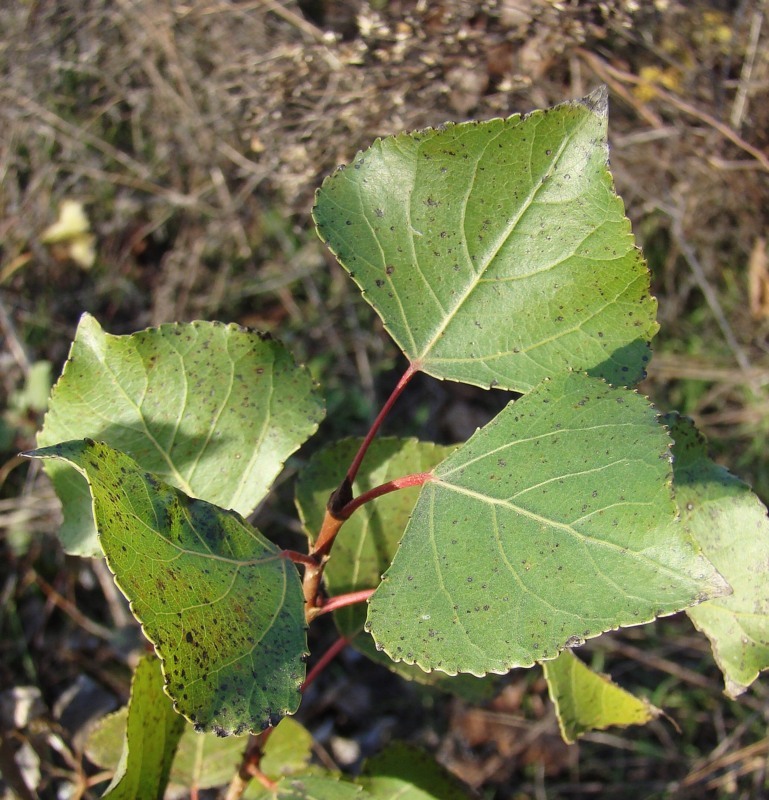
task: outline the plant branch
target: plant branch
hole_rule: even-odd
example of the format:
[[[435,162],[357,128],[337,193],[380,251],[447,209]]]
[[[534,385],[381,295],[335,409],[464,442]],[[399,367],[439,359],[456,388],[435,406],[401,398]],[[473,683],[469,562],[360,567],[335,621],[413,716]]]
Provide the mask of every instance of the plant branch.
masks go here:
[[[410,363],[372,424],[348,470],[345,480],[351,487],[356,477],[361,464],[370,445],[384,420],[403,391],[418,370],[414,363]]]
[[[324,653],[310,671],[300,689],[303,693],[328,665],[332,661],[339,655],[350,642],[347,638],[340,636]]]
[[[329,613],[341,608],[366,601],[374,593],[375,589],[366,589],[347,593],[328,598],[318,606],[318,614],[322,614]]]
[[[343,523],[362,505],[378,497],[403,488],[422,485],[433,477],[431,472],[409,474],[368,490],[354,499],[349,492],[349,499],[335,511],[331,508],[336,492],[329,502],[320,531],[309,556],[291,551],[283,551],[282,556],[305,565],[303,581],[303,592],[305,600],[305,614],[308,623],[320,615],[329,611],[325,603],[319,603],[320,587],[325,566],[333,543]]]
[[[385,418],[418,369],[418,365],[412,362],[408,366],[372,424],[340,485],[330,496],[322,525],[309,557],[305,558],[294,557],[291,552],[286,552],[284,556],[304,565],[303,590],[305,601],[305,613],[308,623],[322,612],[318,600],[324,568],[334,541],[342,524],[360,504],[379,495],[366,493],[357,501],[353,498],[352,486],[367,451]],[[394,485],[379,491],[382,494],[402,487]],[[414,482],[405,485],[419,485]]]
[[[274,728],[270,727],[259,734],[250,736],[238,771],[234,776],[227,789],[224,800],[239,800],[250,782],[255,778],[267,789],[274,789],[277,785],[267,777],[260,769],[260,764],[263,754],[265,745]]]

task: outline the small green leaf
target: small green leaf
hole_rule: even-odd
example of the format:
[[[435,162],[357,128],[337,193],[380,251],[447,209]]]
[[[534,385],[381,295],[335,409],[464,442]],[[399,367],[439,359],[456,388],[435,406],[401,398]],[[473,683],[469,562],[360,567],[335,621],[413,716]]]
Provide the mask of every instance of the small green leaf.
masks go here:
[[[638,394],[581,374],[566,374],[545,382],[507,408],[432,471],[434,477],[425,484],[394,560],[369,604],[368,626],[375,640],[393,658],[451,674],[463,672],[482,675],[557,657],[560,650],[612,629],[646,622],[726,591],[723,581],[676,522],[671,490],[670,441],[653,408]]]
[[[400,489],[363,506],[341,527],[324,574],[328,591],[333,595],[376,587],[392,561],[419,494],[419,488]],[[370,636],[363,632],[366,615],[365,604],[358,604],[340,609],[333,614],[339,631],[359,652],[405,678],[455,694],[471,702],[482,702],[494,694],[493,684],[487,680],[482,681],[472,676],[448,677],[441,673],[428,674],[412,665],[394,662],[384,653],[377,651]],[[315,453],[301,473],[297,482],[296,503],[307,535],[312,541],[323,520],[326,502],[359,449],[362,439],[346,439],[334,443]],[[353,487],[356,495],[408,473],[429,471],[456,448],[410,439],[382,438],[372,441]]]
[[[568,743],[574,743],[578,737],[591,730],[602,730],[614,726],[642,725],[658,717],[662,713],[646,700],[635,696],[613,683],[609,677],[594,672],[569,650],[560,653],[557,659],[543,663],[550,696],[555,706],[563,739]]]
[[[210,734],[199,734],[188,725],[181,740],[171,770],[170,783],[188,789],[206,789],[229,784],[240,764],[247,745],[247,739],[232,737],[222,739]],[[284,718],[273,731],[266,743],[260,768],[270,779],[277,779],[284,775],[306,770],[311,756],[312,738],[306,729],[294,719]]]
[[[287,777],[278,782],[276,789],[270,790],[264,788],[253,782],[249,786],[244,795],[245,800],[311,800],[370,800],[371,796],[362,787],[346,781],[339,777],[328,775],[307,774]]]
[[[280,777],[305,770],[309,764],[312,754],[313,739],[309,731],[294,719],[287,718],[282,720],[275,730],[267,740],[260,765],[261,771],[271,779],[276,780]]]
[[[165,325],[126,336],[107,335],[91,315],[82,317],[66,366],[53,391],[38,446],[46,446],[73,439],[93,438],[131,455],[144,468],[189,495],[248,516],[263,498],[287,457],[316,430],[324,409],[307,371],[298,367],[282,344],[239,326],[210,322]],[[64,523],[60,534],[66,551],[80,555],[98,554],[89,493],[81,479],[66,465],[54,463],[45,465],[64,507]]]
[[[169,782],[173,786],[181,787],[190,792],[226,785],[230,783],[242,760],[247,744],[247,740],[237,737],[220,738],[212,734],[197,733],[192,726],[187,725],[178,747],[176,756],[172,765]]]
[[[163,692],[163,680],[158,660],[152,656],[144,656],[137,666],[132,683],[128,709],[123,752],[112,781],[102,797],[112,800],[133,800],[137,798],[162,798],[167,784],[171,763],[185,725],[184,718],[174,712],[171,701]]]
[[[128,706],[123,706],[116,711],[106,715],[97,721],[87,736],[84,751],[89,760],[95,765],[106,770],[115,771],[122,754],[126,733]]]
[[[705,602],[687,612],[698,630],[704,632],[710,640],[715,658],[724,675],[727,695],[733,698],[745,691],[762,671],[769,668],[769,522],[766,509],[747,485],[708,458],[706,444],[690,420],[671,414],[666,418],[674,438],[674,485],[682,523],[733,589],[733,594]]]
[[[199,790],[227,785],[231,780],[241,761],[248,741],[237,737],[221,738],[212,734],[197,733],[191,725],[185,725],[170,772],[169,783],[190,790]],[[265,744],[260,768],[269,778],[276,780],[285,775],[306,771],[312,755],[312,736],[302,725],[292,718],[283,718]],[[126,731],[127,706],[100,720],[88,736],[85,751],[90,761],[103,769],[114,770],[120,760]]]
[[[258,731],[297,709],[305,670],[306,641],[302,589],[296,569],[279,555],[281,551],[235,513],[189,497],[142,470],[128,456],[103,444],[87,440],[70,442],[36,451],[36,457],[64,459],[85,476],[90,486],[99,539],[117,583],[163,662],[167,690],[178,710],[201,730],[212,730],[222,735]]]
[[[464,788],[428,754],[404,743],[394,742],[381,753],[367,761],[359,782],[375,800],[435,800],[469,800],[471,794]]]
[[[649,358],[648,343],[656,331],[656,302],[649,294],[649,273],[633,237],[607,166],[607,93],[604,87],[586,98],[522,116],[445,126],[381,139],[322,184],[313,214],[320,235],[355,280],[413,366],[436,377],[527,392],[544,378],[568,369],[583,370],[617,385],[633,386],[642,377]]]

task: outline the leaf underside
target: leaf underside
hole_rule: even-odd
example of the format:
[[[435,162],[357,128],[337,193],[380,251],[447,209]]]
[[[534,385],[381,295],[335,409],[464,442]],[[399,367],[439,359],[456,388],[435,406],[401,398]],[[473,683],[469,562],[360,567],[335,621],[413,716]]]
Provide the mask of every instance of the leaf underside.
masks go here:
[[[86,477],[91,491],[99,539],[118,586],[131,603],[131,608],[162,661],[167,690],[177,710],[202,730],[225,735],[259,731],[297,709],[305,670],[306,640],[302,590],[296,568],[280,556],[280,551],[237,514],[191,498],[140,469],[131,458],[103,444],[84,439],[35,451],[35,457],[64,459]]]
[[[554,660],[545,662],[543,666],[551,699],[555,705],[562,736],[567,743],[573,743],[580,736],[592,730],[602,730],[614,726],[642,725],[658,717],[661,712],[646,700],[635,696],[613,683],[609,677],[594,672],[573,653],[568,650],[563,652]]]
[[[482,675],[557,657],[558,651],[620,626],[641,624],[729,590],[676,521],[671,492],[670,440],[645,398],[582,374],[569,374],[554,378],[510,405],[435,469],[422,491],[394,560],[369,603],[368,627],[376,642],[393,658],[451,674],[463,672]]]
[[[687,611],[695,626],[710,639],[715,658],[724,675],[727,695],[737,697],[757,678],[760,672],[769,668],[769,522],[766,509],[749,487],[709,458],[705,442],[688,419],[669,414],[667,420],[676,443],[674,447],[674,476],[676,499],[684,526],[701,547],[704,553],[729,583],[733,591],[731,595],[710,600]]]
[[[523,116],[458,124],[380,139],[350,165],[327,178],[318,192],[313,214],[319,233],[362,290],[400,348],[417,368],[435,377],[526,392],[548,376],[570,368],[589,372],[617,385],[632,386],[642,378],[649,358],[648,343],[656,331],[656,302],[649,294],[649,272],[634,242],[621,200],[615,193],[607,164],[607,96],[605,87],[585,98]]]
[[[131,455],[143,468],[190,495],[248,516],[262,499],[288,456],[316,430],[324,409],[307,371],[298,367],[282,344],[236,325],[208,322],[168,324],[126,336],[107,335],[90,314],[82,317],[66,366],[52,393],[49,410],[37,441],[40,447],[80,438],[94,438]],[[74,470],[62,462],[48,462],[46,467],[64,507],[64,521],[60,535],[66,551],[80,555],[99,554],[88,489]]]

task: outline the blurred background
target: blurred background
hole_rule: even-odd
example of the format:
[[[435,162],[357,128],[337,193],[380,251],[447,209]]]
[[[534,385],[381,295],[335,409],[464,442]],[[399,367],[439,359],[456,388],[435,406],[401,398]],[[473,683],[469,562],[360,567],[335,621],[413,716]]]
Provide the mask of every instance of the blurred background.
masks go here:
[[[454,120],[507,116],[584,95],[603,82],[610,90],[611,168],[652,274],[661,325],[644,390],[660,408],[690,414],[708,437],[713,456],[769,499],[769,262],[769,4],[755,0],[498,0],[489,2],[282,0],[31,0],[0,3],[0,679],[0,770],[8,782],[25,746],[31,767],[22,776],[33,797],[89,796],[89,768],[81,753],[85,713],[124,703],[137,632],[102,563],[64,557],[56,540],[59,506],[39,466],[15,458],[33,445],[51,385],[61,370],[80,315],[87,310],[113,335],[175,320],[218,319],[273,332],[288,345],[322,385],[330,410],[319,440],[363,433],[405,365],[372,311],[317,239],[310,216],[314,190],[324,176],[379,136]],[[323,677],[304,722],[315,731],[319,756],[350,770],[390,737],[416,740],[488,798],[687,797],[766,797],[769,695],[760,682],[737,702],[727,701],[707,644],[683,618],[600,638],[586,652],[594,665],[667,710],[674,722],[661,720],[644,729],[589,735],[579,746],[563,746],[539,672],[518,673],[491,707],[475,708],[395,682],[385,704],[378,689],[397,679],[348,655]],[[510,398],[503,394],[425,380],[416,380],[395,411],[398,431],[446,442],[465,438]],[[294,459],[259,521],[263,529],[291,527],[290,478],[307,454]]]

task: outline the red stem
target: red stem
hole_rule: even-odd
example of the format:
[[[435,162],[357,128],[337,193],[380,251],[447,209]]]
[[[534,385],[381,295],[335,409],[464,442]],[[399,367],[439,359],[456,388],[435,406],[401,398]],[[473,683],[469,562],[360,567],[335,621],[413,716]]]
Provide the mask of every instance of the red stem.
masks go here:
[[[339,655],[350,642],[347,638],[339,637],[325,652],[307,675],[305,680],[299,690],[303,693],[333,659]]]
[[[350,485],[354,482],[367,450],[387,415],[413,376],[419,369],[411,362],[372,424],[348,470],[346,478]]]
[[[279,554],[281,558],[284,558],[298,564],[302,564],[306,566],[315,566],[317,562],[312,556],[297,551],[289,550],[282,550]]]
[[[432,478],[432,472],[420,472],[397,478],[364,492],[346,504],[338,513],[339,518],[345,520],[349,518],[355,510],[364,504],[376,498],[400,489],[416,486],[421,486]]]
[[[335,596],[326,599],[319,608],[319,614],[325,614],[353,604],[364,602],[374,593],[375,589],[366,589]]]

